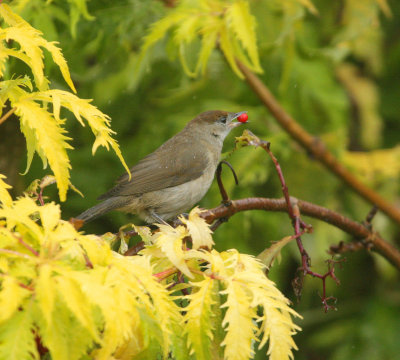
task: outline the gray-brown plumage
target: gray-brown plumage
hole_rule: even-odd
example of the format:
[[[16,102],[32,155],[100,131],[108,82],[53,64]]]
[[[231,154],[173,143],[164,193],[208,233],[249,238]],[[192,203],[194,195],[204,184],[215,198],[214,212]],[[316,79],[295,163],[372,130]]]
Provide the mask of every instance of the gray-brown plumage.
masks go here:
[[[201,200],[211,185],[220,157],[224,139],[232,129],[241,123],[232,121],[243,113],[231,113],[223,111],[207,111],[199,115],[187,124],[183,130],[167,141],[156,150],[144,158],[136,165],[130,169],[132,176],[130,181],[127,174],[123,175],[117,182],[116,186],[98,198],[103,201],[81,214],[77,218],[88,222],[111,210],[119,210],[139,215],[143,219],[148,222],[158,222],[167,220],[189,209]]]

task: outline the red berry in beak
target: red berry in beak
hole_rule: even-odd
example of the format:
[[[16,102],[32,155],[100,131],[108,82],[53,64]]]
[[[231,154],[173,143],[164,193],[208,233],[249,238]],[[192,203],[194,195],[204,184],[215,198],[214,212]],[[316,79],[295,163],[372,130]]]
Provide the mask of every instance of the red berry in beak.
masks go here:
[[[239,122],[243,123],[247,122],[248,118],[248,115],[245,113],[241,114],[237,119]]]

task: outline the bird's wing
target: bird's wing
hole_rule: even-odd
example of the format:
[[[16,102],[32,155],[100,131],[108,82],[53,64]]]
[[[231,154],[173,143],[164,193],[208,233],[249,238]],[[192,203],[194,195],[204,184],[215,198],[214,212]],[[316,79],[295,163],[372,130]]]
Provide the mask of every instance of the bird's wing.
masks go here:
[[[124,174],[118,181],[116,186],[98,198],[102,200],[116,196],[132,196],[179,185],[195,179],[201,176],[209,163],[209,160],[203,149],[199,146],[199,151],[193,151],[193,144],[183,137],[176,137],[171,139],[155,151],[144,158],[136,165],[130,169],[132,176],[130,182],[128,175]],[[176,148],[180,148],[179,154],[176,154]],[[187,149],[187,151],[183,151],[180,149]]]

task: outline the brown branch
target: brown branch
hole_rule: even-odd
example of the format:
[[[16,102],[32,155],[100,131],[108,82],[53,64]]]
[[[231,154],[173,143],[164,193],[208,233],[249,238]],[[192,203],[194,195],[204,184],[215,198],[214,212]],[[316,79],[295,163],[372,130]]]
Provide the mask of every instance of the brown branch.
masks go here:
[[[14,107],[8,111],[5,115],[0,118],[0,125],[10,117],[16,110],[16,108]]]
[[[295,200],[300,210],[303,215],[318,219],[334,226],[353,236],[357,241],[362,239],[367,243],[372,244],[372,250],[380,254],[395,266],[400,271],[400,251],[391,244],[386,241],[378,234],[369,230],[363,225],[344,216],[336,212],[320,206],[299,199],[291,198]],[[279,199],[261,198],[245,198],[247,199],[231,200],[231,206],[220,205],[216,208],[205,211],[201,215],[209,224],[217,219],[226,217],[230,217],[239,212],[250,210],[260,210],[280,212],[288,212],[287,205],[284,198]]]
[[[244,64],[237,60],[238,66],[245,77],[246,81],[279,123],[290,135],[295,140],[301,145],[327,168],[348,185],[361,196],[380,209],[388,216],[398,223],[400,223],[400,209],[395,207],[370,188],[360,181],[339,162],[320,140],[306,132],[282,107],[269,90],[258,77],[247,68]]]

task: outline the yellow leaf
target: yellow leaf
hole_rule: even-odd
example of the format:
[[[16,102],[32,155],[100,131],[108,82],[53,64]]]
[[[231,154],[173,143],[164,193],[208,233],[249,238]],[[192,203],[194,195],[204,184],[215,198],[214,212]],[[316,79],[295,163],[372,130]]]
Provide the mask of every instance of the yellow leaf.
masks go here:
[[[56,42],[47,42],[46,40],[42,39],[41,40],[41,46],[47,49],[50,53],[53,59],[53,60],[58,66],[61,72],[64,79],[73,92],[75,93],[77,92],[70,76],[70,75],[67,63],[65,59],[62,54],[61,49],[56,46]]]
[[[225,346],[224,355],[225,359],[230,360],[235,360],[248,359],[254,355],[254,351],[252,347],[252,343],[255,339],[255,332],[257,329],[254,319],[256,315],[255,309],[251,307],[251,299],[244,286],[238,282],[231,280],[228,284],[225,291],[220,293],[227,295],[227,301],[221,306],[226,308],[226,313],[223,321],[222,326],[226,327],[226,335],[221,345]]]
[[[35,340],[35,329],[33,320],[31,306],[27,310],[15,312],[14,316],[5,323],[0,326],[0,359],[15,360],[31,359],[35,360],[39,360],[40,356],[39,356]]]
[[[54,277],[56,287],[60,297],[65,303],[67,305],[71,312],[90,333],[97,342],[101,341],[97,333],[96,325],[92,316],[89,301],[86,295],[82,290],[80,285],[73,277],[74,273],[65,271],[61,276]]]
[[[24,230],[29,232],[30,236],[35,238],[38,242],[42,237],[42,231],[40,227],[30,216],[38,212],[38,206],[32,199],[25,196],[20,198],[13,202],[11,206],[7,208],[0,208],[0,218],[6,218],[6,225],[7,229],[13,229],[17,226],[22,226],[20,231]],[[16,238],[15,241],[17,243]]]
[[[4,275],[1,278],[0,304],[1,311],[0,314],[0,324],[7,320],[14,315],[15,311],[22,305],[23,300],[27,297],[32,294],[30,291],[20,286],[16,280],[10,276]]]
[[[189,43],[197,36],[197,30],[200,24],[200,17],[198,17],[196,13],[192,14],[189,13],[179,24],[174,33],[174,40],[179,46],[182,42]]]
[[[211,358],[210,348],[213,337],[212,319],[212,306],[215,302],[214,298],[217,294],[214,282],[211,278],[207,277],[202,281],[189,283],[194,287],[191,294],[184,298],[190,303],[184,308],[185,314],[184,318],[185,326],[185,332],[188,336],[188,343],[191,349],[191,354],[195,354],[197,360],[207,360]]]
[[[175,12],[171,14],[153,24],[150,31],[148,35],[145,36],[141,52],[142,53],[141,57],[143,57],[146,51],[154,44],[163,38],[170,29],[176,24],[188,15],[184,13]]]
[[[45,232],[49,233],[54,230],[54,229],[58,223],[59,223],[61,214],[60,207],[58,204],[53,203],[49,203],[42,206],[39,209],[41,220],[42,225]]]
[[[210,18],[207,22],[202,28],[201,35],[201,47],[197,62],[196,67],[195,73],[198,74],[199,70],[204,75],[206,70],[207,64],[213,49],[216,47],[216,43],[219,30],[219,28],[223,23],[217,18]]]
[[[148,245],[152,243],[152,234],[150,228],[146,226],[138,226],[134,225],[134,228],[135,230],[142,239],[145,244]]]
[[[12,187],[3,181],[4,180],[1,180],[6,178],[4,175],[0,174],[0,203],[4,206],[8,207],[11,206],[12,202],[12,198],[8,192],[8,190]]]
[[[17,102],[14,102],[13,105],[16,109],[15,113],[21,118],[21,130],[29,143],[28,146],[33,148],[40,154],[48,159],[51,168],[57,180],[57,184],[59,191],[60,200],[65,202],[66,194],[70,181],[69,180],[70,175],[69,170],[71,167],[66,150],[73,148],[65,141],[70,139],[64,135],[65,131],[52,117],[46,110],[33,101],[21,99]]]
[[[244,78],[236,63],[234,51],[232,45],[232,40],[226,28],[225,27],[221,27],[220,34],[220,46],[223,53],[227,61],[237,76],[242,79]]]
[[[35,284],[35,292],[38,306],[48,326],[51,326],[53,315],[54,303],[55,305],[56,290],[54,286],[54,279],[52,276],[53,268],[48,264],[43,264],[39,269],[38,277]]]
[[[21,49],[17,51],[8,52],[8,55],[16,57],[24,61],[32,70],[38,89],[42,91],[48,89],[48,81],[43,72],[44,65],[43,60],[43,54],[41,47],[46,48],[50,53],[54,61],[58,66],[64,79],[71,89],[76,92],[75,88],[72,82],[67,64],[59,48],[55,46],[55,42],[48,42],[42,37],[42,33],[34,28],[17,14],[15,14],[7,4],[1,4],[0,9],[0,15],[10,27],[1,30],[0,35],[0,41],[2,37],[7,40],[11,39],[19,43]],[[1,58],[0,60],[0,69],[1,67]]]
[[[47,90],[49,91],[35,93],[31,96],[37,100],[50,102],[54,103],[55,100],[57,106],[52,109],[57,111],[58,104],[71,111],[82,126],[85,126],[82,117],[86,120],[90,127],[96,138],[92,148],[92,153],[94,154],[99,146],[103,146],[108,150],[110,145],[115,152],[130,176],[131,176],[128,166],[123,158],[117,142],[112,137],[113,132],[109,126],[110,124],[110,118],[96,107],[94,105],[90,104],[91,100],[82,99],[66,91],[60,90]],[[57,118],[57,112],[53,114]]]
[[[226,14],[229,28],[240,41],[243,47],[248,53],[252,63],[252,68],[257,72],[263,72],[259,61],[255,27],[256,19],[251,15],[248,2],[243,0],[238,0],[228,7]]]
[[[187,230],[182,226],[178,226],[176,229],[168,225],[159,224],[160,231],[154,237],[156,246],[161,249],[166,256],[171,262],[177,268],[183,273],[190,278],[193,278],[193,275],[190,271],[186,263],[185,258],[185,253],[183,250],[183,239],[187,234]]]
[[[209,226],[204,219],[199,216],[201,210],[197,207],[190,211],[188,219],[182,216],[178,218],[185,224],[192,239],[193,244],[192,249],[198,249],[201,247],[206,247],[211,249],[214,244],[214,242],[211,236],[212,232]]]

